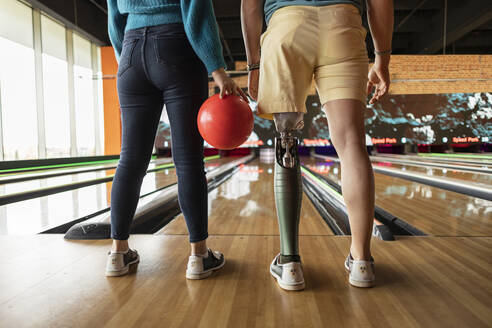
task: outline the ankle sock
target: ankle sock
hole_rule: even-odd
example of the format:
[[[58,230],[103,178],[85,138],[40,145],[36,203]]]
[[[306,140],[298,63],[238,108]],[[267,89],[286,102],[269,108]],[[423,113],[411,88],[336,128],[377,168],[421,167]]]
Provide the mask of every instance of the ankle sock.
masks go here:
[[[196,256],[204,258],[207,258],[208,256],[208,252],[209,254],[208,249],[205,253],[201,254],[192,254],[192,256]]]

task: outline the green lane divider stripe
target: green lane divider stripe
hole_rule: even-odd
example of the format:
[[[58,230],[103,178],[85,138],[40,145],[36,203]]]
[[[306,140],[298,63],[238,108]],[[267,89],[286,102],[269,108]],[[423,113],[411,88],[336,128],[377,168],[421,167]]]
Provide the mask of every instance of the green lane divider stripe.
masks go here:
[[[148,170],[147,172],[151,172],[160,170],[165,168],[174,167],[174,163],[168,163],[160,165]]]
[[[0,196],[0,206],[15,202],[46,196],[57,193],[71,190],[93,185],[106,182],[112,181],[114,177],[114,173],[103,177],[65,184],[55,186],[51,186],[37,189]],[[148,170],[147,169],[147,173],[155,172],[167,168],[174,167],[174,163],[167,163],[158,166]],[[219,158],[221,157],[217,155],[215,156],[205,157],[207,158],[203,159],[207,161]]]
[[[51,165],[44,166],[28,167],[24,168],[8,169],[0,170],[0,174],[2,172],[18,172],[36,170],[48,169],[61,168],[67,167],[80,166],[94,164],[101,164],[113,162],[118,161],[116,160],[105,160],[103,161],[86,162],[74,163],[63,164]]]
[[[338,196],[343,198],[343,197],[338,191],[331,187],[331,186],[321,179],[317,177],[307,170],[306,168],[302,167],[301,166],[301,171],[323,186],[325,188],[330,190]]]
[[[40,166],[30,167],[11,169],[6,169],[0,170],[0,173],[5,172],[18,172],[35,170],[50,169],[59,168],[70,167],[79,166],[90,165],[99,164],[110,163],[119,161],[119,159],[112,159],[108,160],[94,161],[84,162],[70,163]],[[154,155],[150,158],[153,159],[158,158]]]
[[[118,161],[118,159],[114,160],[108,160],[98,161],[86,162],[74,163],[54,165],[43,166],[33,167],[22,168],[12,169],[0,170],[0,173],[3,172],[16,172],[29,171],[40,170],[42,172],[41,170],[46,168],[50,169],[59,168],[79,166],[99,164],[109,163]],[[209,161],[215,159],[220,158],[220,155],[213,155],[215,156],[210,156],[205,158],[204,161]],[[11,174],[9,173],[5,174],[0,174],[0,178],[1,177],[7,176]],[[154,154],[151,159],[155,159],[157,158]]]
[[[209,156],[204,158],[204,161],[209,161],[215,159],[217,159],[221,157],[220,155],[212,155],[214,156]]]
[[[459,157],[466,158],[485,159],[492,159],[492,156],[490,155],[484,155],[464,154],[452,154],[434,153],[418,153],[419,156],[428,157]]]

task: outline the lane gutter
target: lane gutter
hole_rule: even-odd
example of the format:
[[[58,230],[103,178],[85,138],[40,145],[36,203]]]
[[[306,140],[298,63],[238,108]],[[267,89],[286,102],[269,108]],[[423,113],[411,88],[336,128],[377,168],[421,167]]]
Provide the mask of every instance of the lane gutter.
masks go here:
[[[6,205],[8,204],[26,200],[45,196],[66,191],[77,189],[84,187],[93,185],[112,181],[114,177],[114,173],[100,178],[86,180],[78,182],[71,183],[41,188],[16,193],[8,194],[0,196],[0,206]],[[166,163],[147,170],[146,173],[150,173],[160,171],[165,169],[174,167],[174,163]],[[204,159],[207,161],[218,158],[218,156],[211,156]]]
[[[375,205],[375,207],[373,230],[373,235],[379,239],[388,241],[391,240],[395,240],[394,235],[404,235],[423,236],[427,234],[414,227],[403,220]],[[344,213],[344,217],[345,231],[350,231],[348,217],[340,186],[336,183],[328,178],[311,170],[304,165],[300,168],[304,173],[319,183],[322,188],[323,189],[327,190],[332,197],[336,197],[338,202],[342,204]],[[311,201],[313,196],[317,197],[309,194]],[[331,224],[328,221],[328,223],[331,228]],[[333,231],[338,234],[336,230]]]
[[[430,177],[423,174],[404,172],[400,170],[380,167],[376,165],[372,165],[374,171],[383,174],[395,177],[428,185],[458,193],[487,200],[492,201],[492,188],[487,188],[474,184],[465,182],[459,179]],[[339,158],[315,154],[314,157],[331,160],[336,162],[340,162]]]
[[[14,183],[32,180],[49,178],[67,175],[83,173],[99,171],[106,170],[116,169],[117,165],[112,164],[110,165],[105,165],[93,167],[86,167],[78,169],[73,169],[51,170],[45,171],[38,173],[28,173],[17,175],[12,175],[0,176],[0,184],[5,184]],[[164,160],[156,161],[157,165],[161,165],[173,161],[169,158]],[[153,164],[152,162],[149,164]]]
[[[452,158],[436,157],[432,157],[412,155],[393,155],[381,153],[380,152],[379,156],[384,157],[394,158],[398,159],[404,156],[413,160],[420,161],[430,162],[447,163],[452,163],[458,165],[466,165],[471,166],[475,165],[476,166],[489,167],[491,164],[491,162],[481,161],[471,161],[466,159]]]
[[[347,213],[343,201],[343,197],[335,190],[322,180],[318,178],[302,165],[301,167],[302,178],[303,186],[303,190],[306,194],[313,204],[335,235],[350,235],[351,233]]]
[[[371,161],[389,162],[393,163],[402,164],[419,167],[429,167],[427,166],[449,169],[470,173],[468,172],[474,172],[488,174],[492,174],[492,169],[485,168],[471,167],[467,167],[463,166],[437,163],[426,162],[410,160],[400,159],[395,159],[383,156],[370,156]]]
[[[155,233],[175,218],[181,212],[179,207],[177,191],[177,184],[173,184],[164,188],[152,192],[146,195],[142,196],[131,226],[131,233]],[[110,238],[110,216],[104,213],[111,211],[109,207],[101,213],[96,213],[89,218],[82,218],[72,221],[60,226],[45,231],[42,233],[65,233],[65,238],[74,240],[97,239],[105,239]],[[254,159],[254,155],[250,155],[213,169],[207,173],[208,192],[216,188],[239,170],[239,166],[248,162]]]

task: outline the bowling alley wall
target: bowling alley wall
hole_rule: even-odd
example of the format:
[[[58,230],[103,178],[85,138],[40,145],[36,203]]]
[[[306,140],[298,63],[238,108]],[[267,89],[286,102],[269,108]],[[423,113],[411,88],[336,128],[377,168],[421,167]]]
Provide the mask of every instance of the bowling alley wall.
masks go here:
[[[370,145],[409,145],[484,144],[492,143],[492,55],[468,55],[402,56],[396,55],[391,58],[390,70],[392,83],[389,94],[376,104],[366,106],[365,116],[366,130],[366,142]],[[323,146],[330,145],[330,137],[325,117],[313,83],[306,105],[309,111],[305,116],[305,127],[298,135],[303,146]],[[273,122],[255,116],[255,130],[244,147],[272,147],[275,134]],[[162,147],[170,145],[169,123],[164,120],[160,124],[156,146]],[[235,81],[246,90],[247,86],[247,75],[240,73],[245,70],[245,62],[237,62]],[[211,95],[217,92],[212,81],[209,89]]]

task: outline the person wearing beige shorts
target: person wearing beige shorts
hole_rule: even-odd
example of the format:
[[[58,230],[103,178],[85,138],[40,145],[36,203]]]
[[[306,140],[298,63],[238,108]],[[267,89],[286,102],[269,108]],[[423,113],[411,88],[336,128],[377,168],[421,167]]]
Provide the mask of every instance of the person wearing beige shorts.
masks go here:
[[[349,218],[352,237],[350,251],[344,264],[349,273],[349,284],[359,287],[372,287],[375,281],[374,264],[370,249],[371,234],[374,215],[374,176],[365,143],[364,114],[367,95],[374,90],[369,103],[377,102],[388,90],[390,81],[388,67],[390,58],[393,23],[393,0],[367,0],[367,14],[375,49],[375,61],[369,71],[365,39],[367,31],[361,24],[362,0],[266,0],[263,7],[263,0],[241,0],[241,19],[248,64],[248,90],[251,97],[258,102],[257,113],[260,117],[273,120],[280,135],[275,144],[276,152],[274,190],[281,244],[280,253],[270,265],[270,272],[281,288],[288,290],[302,290],[305,286],[298,246],[298,233],[302,187],[300,176],[300,163],[297,151],[297,138],[292,134],[303,127],[303,115],[306,111],[305,100],[311,88],[313,79],[327,118],[331,140],[340,158],[343,195]],[[268,26],[267,30],[262,34],[263,13]]]
[[[362,24],[359,10],[351,4],[337,4],[323,7],[305,6],[288,6],[277,10],[270,19],[267,31],[261,37],[261,48],[260,73],[258,95],[258,115],[263,118],[272,119],[274,113],[293,112],[306,112],[306,98],[311,88],[313,77],[322,104],[339,99],[355,99],[365,103],[368,68],[368,58],[365,42],[366,31]]]

